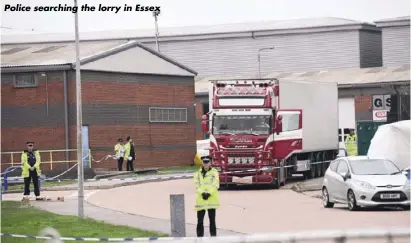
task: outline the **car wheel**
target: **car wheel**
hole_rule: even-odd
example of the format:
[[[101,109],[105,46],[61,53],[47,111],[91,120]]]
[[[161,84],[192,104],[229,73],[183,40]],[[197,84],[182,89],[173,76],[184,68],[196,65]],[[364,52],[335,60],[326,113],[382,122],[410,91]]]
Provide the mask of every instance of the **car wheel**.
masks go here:
[[[358,210],[358,208],[355,197],[354,192],[351,190],[349,190],[347,194],[347,197],[348,207],[350,211],[354,211]]]
[[[410,211],[410,205],[408,205],[401,207],[404,209],[402,210],[409,211]]]
[[[322,196],[323,206],[326,208],[332,208],[334,205],[334,203],[330,202],[329,199],[329,195],[328,191],[326,187],[324,187],[322,191]]]

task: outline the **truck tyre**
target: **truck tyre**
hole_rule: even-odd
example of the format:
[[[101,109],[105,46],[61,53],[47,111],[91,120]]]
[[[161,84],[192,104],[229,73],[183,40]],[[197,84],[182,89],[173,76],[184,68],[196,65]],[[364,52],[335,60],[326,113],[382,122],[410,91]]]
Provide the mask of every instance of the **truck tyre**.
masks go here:
[[[279,189],[280,188],[280,184],[279,179],[275,179],[277,180],[273,180],[273,182],[269,185],[270,189]]]
[[[322,153],[317,153],[315,157],[316,157],[316,177],[321,177],[322,175],[322,170],[323,164],[322,157]]]
[[[316,177],[316,164],[312,164],[315,163],[315,159],[314,154],[311,154],[310,159],[310,169],[311,170],[307,171],[307,175],[308,179],[312,179]]]

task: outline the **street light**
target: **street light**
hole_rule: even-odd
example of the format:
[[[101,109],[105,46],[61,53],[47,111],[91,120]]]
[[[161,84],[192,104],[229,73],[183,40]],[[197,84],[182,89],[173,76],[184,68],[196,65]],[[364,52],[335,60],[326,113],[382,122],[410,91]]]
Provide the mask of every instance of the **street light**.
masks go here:
[[[154,12],[153,10],[153,14],[155,21],[155,29],[156,43],[157,51],[160,52],[159,47],[158,38],[159,34],[158,27],[158,17],[160,14],[160,10],[155,10]]]
[[[259,49],[258,52],[258,66],[259,78],[261,78],[261,73],[260,58],[260,52],[264,50],[274,50],[275,48],[275,46],[271,46],[273,47],[263,48]]]
[[[80,63],[79,37],[78,16],[78,10],[75,14],[75,35],[76,57],[76,66],[75,64],[76,72],[76,99],[77,125],[77,152],[78,174],[78,217],[84,218],[84,190],[83,186],[84,174],[83,160],[82,151],[82,111],[81,86]],[[74,5],[77,9],[77,0],[74,0]]]

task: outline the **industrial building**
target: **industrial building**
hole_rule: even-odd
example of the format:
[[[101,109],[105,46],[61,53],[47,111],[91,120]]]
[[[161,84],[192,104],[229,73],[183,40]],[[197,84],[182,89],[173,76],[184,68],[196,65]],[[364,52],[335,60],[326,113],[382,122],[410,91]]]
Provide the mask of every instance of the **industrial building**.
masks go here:
[[[258,72],[258,55],[260,55],[261,73],[266,74],[276,71],[281,72],[311,71],[344,68],[356,68],[377,67],[382,65],[382,47],[381,30],[375,24],[345,19],[328,17],[326,18],[313,18],[289,20],[269,21],[208,26],[196,26],[169,28],[160,28],[159,49],[161,53],[172,58],[197,71],[199,76],[228,75],[247,75]],[[82,33],[81,37],[82,41],[107,40],[137,40],[149,47],[156,48],[155,40],[152,29],[147,30],[130,30],[104,31],[89,33]],[[35,35],[15,37],[4,36],[3,41],[24,42],[28,39],[36,42],[73,40],[75,35]],[[275,45],[275,50],[271,51],[265,49]]]
[[[194,79],[196,72],[161,54],[134,41],[80,42],[81,75],[82,85],[82,120],[83,150],[90,149],[92,157],[99,161],[103,156],[114,154],[114,147],[118,138],[130,136],[134,139],[137,157],[134,167],[160,167],[178,165],[187,165],[195,155]],[[2,135],[1,142],[2,152],[21,151],[26,148],[25,141],[34,141],[39,150],[63,150],[76,148],[76,103],[75,80],[75,46],[73,42],[50,43],[44,44],[2,44],[1,88],[2,92],[1,130]],[[75,161],[75,153],[46,153],[42,155],[43,161],[59,161],[70,159]],[[112,159],[98,163],[92,163],[92,168],[104,168],[115,169],[118,163]],[[64,164],[55,162],[53,166],[44,164],[43,169],[56,169]],[[2,163],[10,163],[10,154],[2,154]],[[14,154],[14,164],[20,160],[19,154]],[[86,165],[89,160],[85,159]]]
[[[406,17],[401,17],[376,21],[375,22],[378,28],[382,29],[382,43],[383,49],[382,53],[383,61],[383,66],[396,66],[410,63],[410,16]]]

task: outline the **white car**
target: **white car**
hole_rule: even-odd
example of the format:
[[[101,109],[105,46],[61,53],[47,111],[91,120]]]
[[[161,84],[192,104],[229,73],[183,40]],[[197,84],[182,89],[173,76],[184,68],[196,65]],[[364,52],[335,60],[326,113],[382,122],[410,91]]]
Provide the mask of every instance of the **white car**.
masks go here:
[[[333,207],[335,203],[347,204],[350,211],[354,211],[362,207],[389,206],[401,207],[405,210],[410,210],[410,182],[405,175],[403,171],[399,170],[397,166],[389,160],[385,159],[371,159],[366,156],[351,156],[347,157],[338,158],[332,162],[326,172],[323,180],[322,191],[323,206],[327,208]]]

